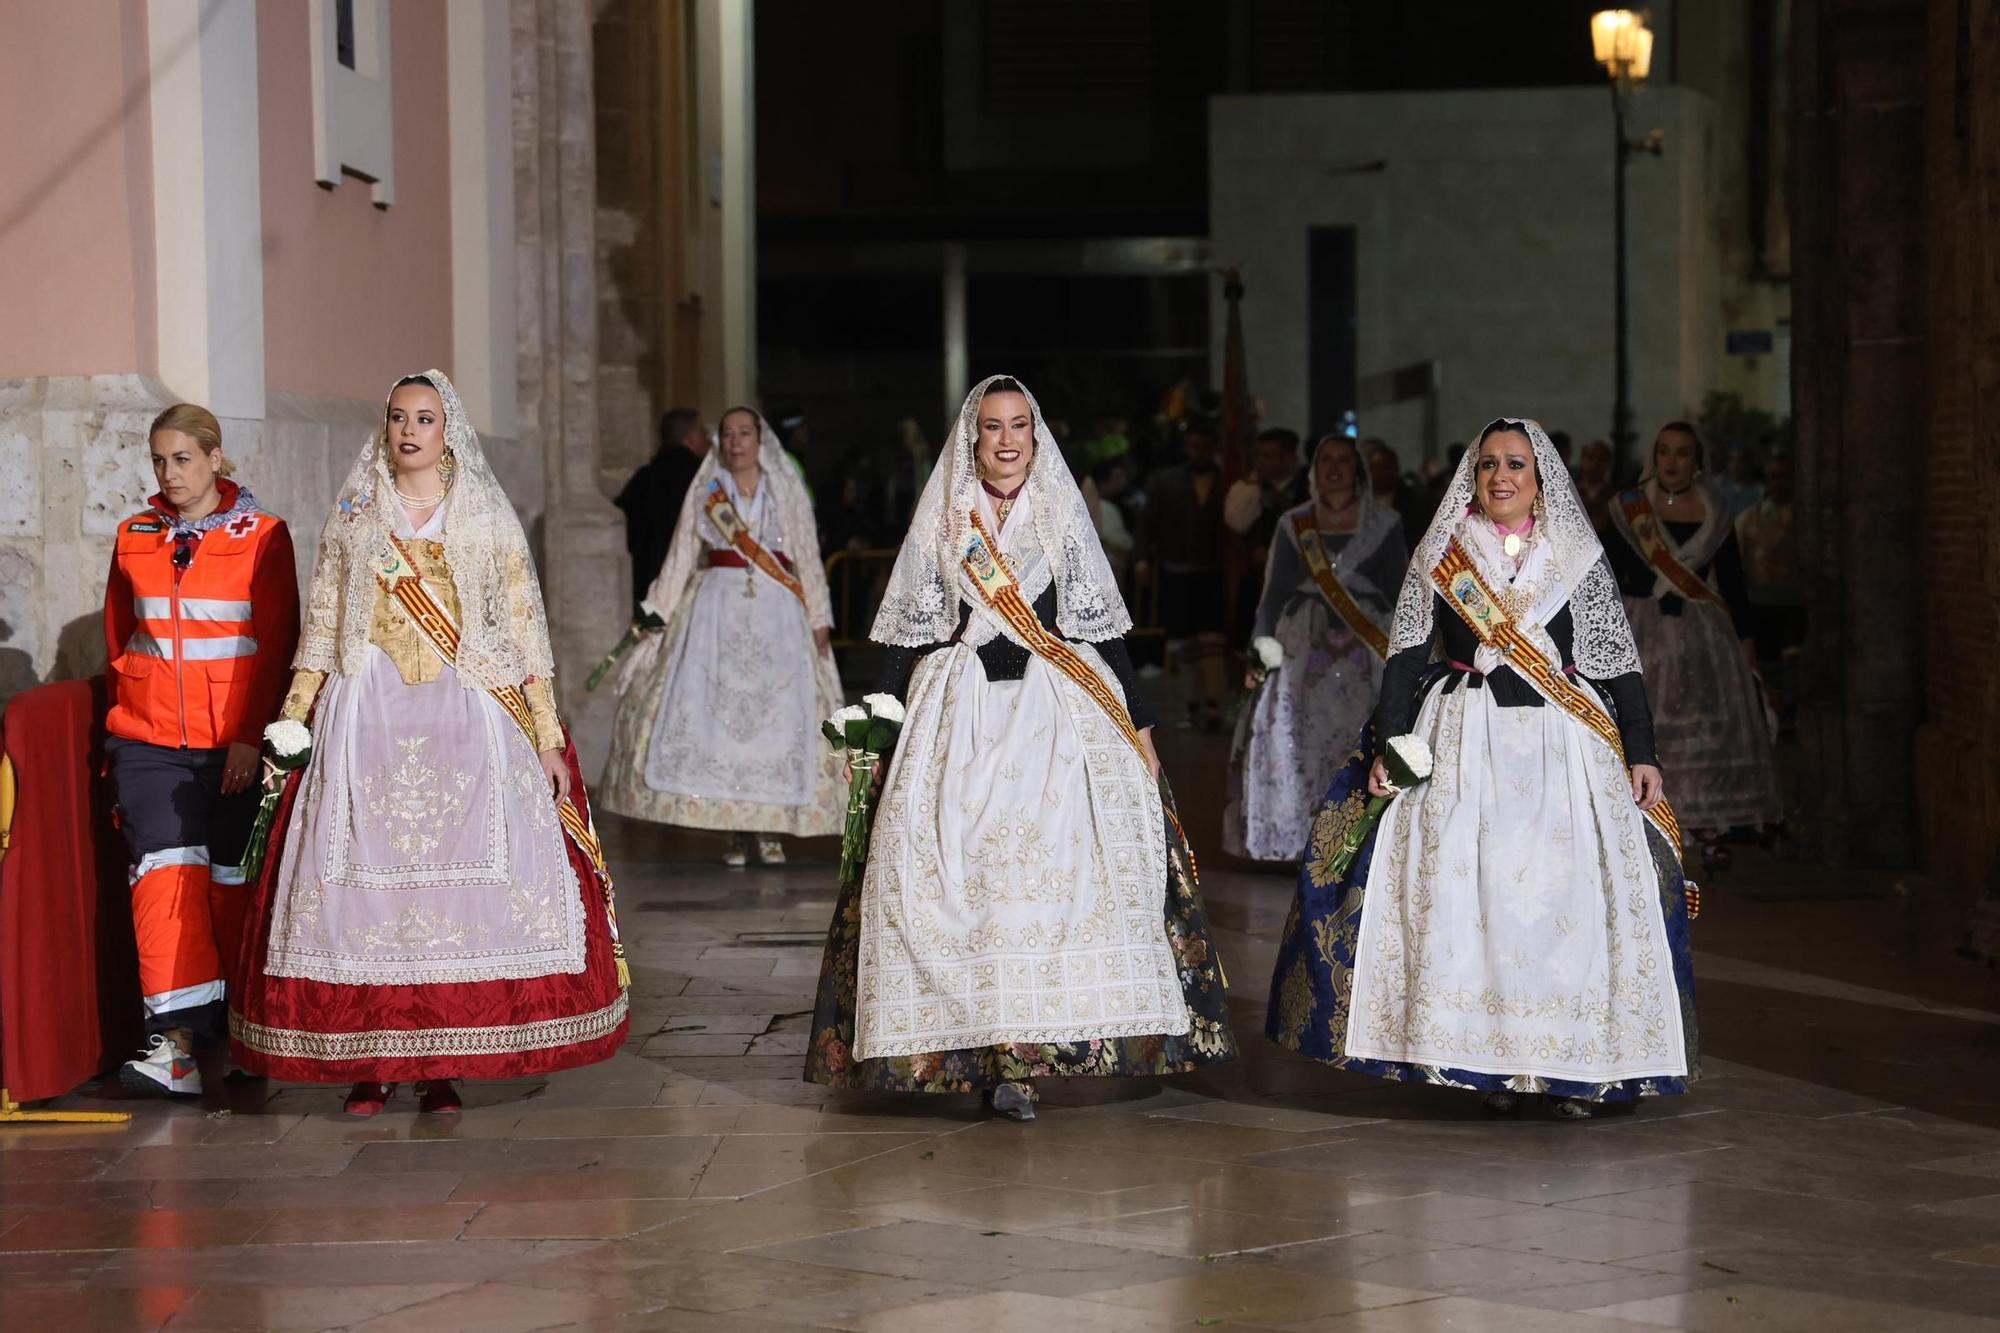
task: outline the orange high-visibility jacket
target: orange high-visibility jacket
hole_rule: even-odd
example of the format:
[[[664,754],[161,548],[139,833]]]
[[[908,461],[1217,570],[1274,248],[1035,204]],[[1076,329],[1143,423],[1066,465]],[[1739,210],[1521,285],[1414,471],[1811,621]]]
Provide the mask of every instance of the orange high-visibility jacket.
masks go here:
[[[174,562],[176,544],[171,523],[150,510],[120,522],[105,599],[104,624],[111,669],[111,705],[106,722],[109,734],[159,745],[186,748],[217,748],[236,742],[257,746],[281,705],[298,636],[298,596],[292,543],[285,521],[264,511],[239,514],[201,536],[181,570]],[[220,507],[226,511],[236,503],[238,487],[224,479]]]

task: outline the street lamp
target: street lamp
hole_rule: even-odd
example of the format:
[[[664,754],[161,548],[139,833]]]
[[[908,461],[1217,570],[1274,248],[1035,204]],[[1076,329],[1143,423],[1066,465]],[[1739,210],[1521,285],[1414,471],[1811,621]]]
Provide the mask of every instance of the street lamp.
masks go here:
[[[1590,19],[1594,56],[1607,73],[1614,114],[1615,193],[1614,198],[1615,256],[1615,397],[1612,430],[1615,469],[1622,469],[1630,457],[1635,439],[1630,392],[1630,373],[1626,165],[1633,152],[1661,154],[1663,135],[1656,129],[1639,141],[1627,138],[1625,122],[1628,102],[1635,87],[1649,77],[1654,36],[1644,11],[1616,9],[1596,12]]]

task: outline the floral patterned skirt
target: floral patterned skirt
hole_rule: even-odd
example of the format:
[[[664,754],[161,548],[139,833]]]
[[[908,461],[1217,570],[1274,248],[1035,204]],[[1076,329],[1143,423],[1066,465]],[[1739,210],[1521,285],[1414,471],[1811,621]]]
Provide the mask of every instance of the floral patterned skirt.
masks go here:
[[[1697,1031],[1684,877],[1671,847],[1650,823],[1644,825],[1659,884],[1661,912],[1686,1051],[1687,1075],[1586,1083],[1541,1075],[1505,1074],[1347,1056],[1349,1018],[1354,1001],[1355,965],[1370,869],[1385,820],[1371,831],[1344,877],[1334,879],[1329,868],[1335,852],[1366,801],[1367,768],[1377,747],[1372,722],[1336,776],[1319,808],[1299,877],[1295,900],[1280,943],[1272,978],[1266,1032],[1274,1043],[1339,1069],[1405,1082],[1419,1082],[1483,1092],[1509,1091],[1610,1102],[1681,1093],[1699,1076]]]
[[[803,1077],[807,1081],[853,1091],[968,1092],[1039,1077],[1136,1076],[1180,1073],[1233,1059],[1236,1051],[1227,1011],[1223,969],[1208,938],[1205,908],[1189,850],[1173,813],[1173,801],[1163,784],[1162,795],[1167,812],[1168,875],[1164,922],[1190,1018],[1189,1033],[1101,1039],[1062,1044],[1021,1044],[962,1049],[857,1061],[850,1056],[855,1026],[855,997],[861,926],[861,884],[842,889],[829,932],[818,988],[812,1035]]]

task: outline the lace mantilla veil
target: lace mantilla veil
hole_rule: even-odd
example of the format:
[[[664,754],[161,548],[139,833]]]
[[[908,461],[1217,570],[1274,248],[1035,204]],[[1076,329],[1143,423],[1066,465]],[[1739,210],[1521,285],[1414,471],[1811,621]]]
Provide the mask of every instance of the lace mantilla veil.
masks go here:
[[[1357,503],[1356,525],[1348,546],[1342,553],[1343,562],[1350,567],[1373,553],[1390,531],[1400,525],[1400,515],[1393,509],[1381,504],[1374,495],[1366,460],[1356,439],[1339,433],[1322,436],[1313,449],[1307,462],[1307,477],[1311,504],[1317,509],[1320,500],[1317,465],[1322,449],[1347,448],[1355,457],[1355,484]]]
[[[460,643],[454,668],[462,687],[485,690],[553,676],[553,661],[540,586],[521,522],[493,472],[452,383],[435,368],[410,377],[426,381],[436,389],[444,407],[446,444],[456,468],[444,506],[443,545],[459,604]],[[385,402],[383,422],[370,436],[350,470],[323,529],[294,668],[357,675],[363,671],[379,584],[374,571],[390,557],[395,510]]]
[[[813,510],[804,483],[765,416],[754,407],[731,407],[723,417],[739,411],[749,412],[757,418],[760,430],[759,464],[763,475],[759,486],[769,486],[793,570],[804,591],[809,628],[824,629],[832,625],[828,587],[819,549]],[[699,532],[710,485],[722,472],[719,446],[706,453],[686,494],[667,555],[644,600],[663,618],[671,621],[707,547]]]
[[[1577,669],[1587,677],[1603,680],[1642,669],[1618,589],[1597,536],[1561,457],[1539,423],[1525,418],[1503,418],[1520,424],[1532,443],[1538,468],[1544,511],[1537,523],[1537,537],[1551,544],[1550,565],[1566,596],[1574,627],[1573,653]],[[1468,447],[1435,516],[1415,550],[1397,602],[1390,638],[1391,653],[1433,641],[1436,591],[1430,576],[1452,539],[1466,523],[1485,521],[1467,511],[1473,502],[1480,441],[1475,437]]]
[[[979,406],[992,385],[1013,376],[997,375],[986,378],[971,390],[915,509],[869,637],[887,645],[918,647],[947,641],[957,628],[960,572],[970,532],[970,515],[977,503],[976,447]],[[1031,407],[1036,449],[1025,483],[1037,539],[1051,563],[1057,597],[1057,630],[1069,640],[1099,643],[1128,633],[1132,623],[1078,488],[1031,392],[1020,386]]]

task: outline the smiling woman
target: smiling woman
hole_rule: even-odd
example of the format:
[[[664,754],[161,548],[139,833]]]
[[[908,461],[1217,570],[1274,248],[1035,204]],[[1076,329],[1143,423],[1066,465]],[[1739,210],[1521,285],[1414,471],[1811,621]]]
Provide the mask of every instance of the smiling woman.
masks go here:
[[[972,389],[918,505],[871,634],[889,649],[878,691],[904,700],[907,718],[886,774],[862,884],[843,888],[826,943],[806,1079],[856,1091],[984,1092],[1000,1115],[1034,1119],[1035,1077],[1151,1075],[1189,1070],[1234,1056],[1220,969],[1209,943],[1199,885],[1151,740],[1152,719],[1137,691],[1123,637],[1131,623],[1077,488],[1025,385],[996,376]]]
[[[1405,577],[1389,637],[1390,656],[1370,733],[1339,772],[1317,814],[1273,978],[1267,1030],[1274,1041],[1344,1070],[1478,1090],[1493,1114],[1513,1113],[1524,1093],[1548,1094],[1564,1118],[1588,1117],[1596,1104],[1680,1092],[1698,1073],[1679,828],[1664,798],[1638,655],[1602,549],[1555,449],[1536,422],[1501,418],[1474,439]],[[1427,781],[1399,792],[1381,756],[1392,741],[1412,736],[1435,756]],[[1372,832],[1360,831],[1369,797],[1393,798]]]

